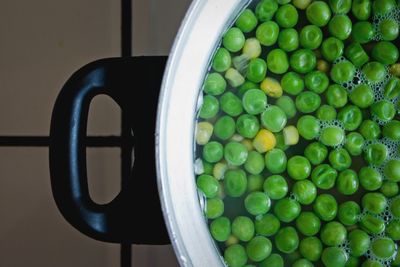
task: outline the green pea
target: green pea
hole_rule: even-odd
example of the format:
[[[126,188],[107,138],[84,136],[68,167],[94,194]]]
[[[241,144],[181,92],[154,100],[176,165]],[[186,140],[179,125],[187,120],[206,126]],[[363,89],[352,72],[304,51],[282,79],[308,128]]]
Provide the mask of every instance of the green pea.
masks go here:
[[[251,89],[255,89],[260,88],[258,87],[260,86],[255,83],[249,81],[245,81],[239,88],[238,90],[238,94],[237,95],[241,97],[249,90]]]
[[[294,72],[288,72],[282,77],[281,84],[283,91],[291,95],[297,95],[301,92],[303,91],[305,85],[303,80],[300,75]]]
[[[357,18],[359,20],[368,20],[371,14],[372,5],[372,1],[370,0],[354,0],[352,6],[352,12],[356,19]]]
[[[266,179],[263,185],[264,192],[272,199],[275,200],[281,199],[287,195],[288,191],[288,185],[285,178],[279,175],[272,175]]]
[[[323,72],[319,71],[315,71],[308,73],[305,77],[305,86],[310,90],[316,93],[320,94],[322,93],[328,88],[329,84],[329,79],[327,75]]]
[[[254,138],[258,132],[260,128],[260,124],[257,117],[253,115],[245,114],[243,114],[237,119],[236,124],[236,129],[238,133],[242,136],[246,138]]]
[[[340,85],[332,85],[328,87],[328,88],[325,95],[326,97],[326,99],[329,105],[336,108],[340,108],[345,106],[348,100],[347,97],[347,93],[345,89]]]
[[[373,239],[371,246],[371,250],[374,255],[378,258],[385,259],[392,257],[396,253],[396,249],[397,247],[393,240],[388,238],[378,238],[374,240]]]
[[[242,102],[243,107],[247,113],[251,114],[252,115],[256,115],[261,113],[265,110],[267,103],[267,97],[265,93],[262,90],[258,89],[250,89],[243,95]]]
[[[334,37],[330,37],[326,39],[325,39],[322,44],[321,51],[323,56],[327,61],[332,62],[342,56],[344,51],[344,45],[342,41]]]
[[[313,206],[314,211],[318,216],[321,219],[325,221],[329,221],[333,220],[336,216],[338,207],[335,199],[332,195],[326,194],[320,194],[316,199]]]
[[[295,251],[298,248],[299,244],[299,238],[297,233],[294,227],[285,227],[279,230],[275,237],[275,243],[278,250],[284,253],[291,253]]]
[[[353,26],[352,36],[354,41],[360,43],[360,44],[364,44],[370,42],[374,36],[374,30],[373,26],[370,22],[366,21],[360,21],[356,23]]]
[[[346,263],[345,267],[356,267],[360,266],[360,259],[356,257],[350,256],[349,257]]]
[[[321,239],[324,244],[328,246],[337,246],[343,243],[346,239],[347,235],[347,231],[345,227],[340,223],[335,221],[332,221],[323,226],[322,230],[321,231]]]
[[[253,82],[258,83],[264,80],[267,70],[267,63],[263,60],[259,58],[255,58],[255,59],[250,60],[249,65],[248,63],[247,71],[246,75],[247,79]]]
[[[339,175],[337,179],[337,190],[344,195],[352,195],[357,192],[359,185],[358,177],[356,172],[350,169],[348,169],[339,173]]]
[[[249,173],[255,175],[259,174],[263,171],[265,166],[263,156],[259,153],[256,151],[249,151],[247,159],[244,165],[245,170]]]
[[[374,140],[380,137],[381,133],[381,130],[379,126],[376,122],[369,120],[364,120],[360,126],[359,128],[359,132],[362,134],[365,139],[370,140]]]
[[[270,256],[259,264],[259,267],[268,267],[272,266],[277,267],[284,267],[284,262],[282,256],[281,256],[278,254],[271,254]]]
[[[363,262],[362,267],[383,267],[383,266],[380,262],[373,260],[367,260]]]
[[[352,6],[352,1],[350,0],[329,0],[329,4],[333,12],[337,14],[345,14],[349,12]]]
[[[247,244],[246,249],[247,254],[250,260],[257,262],[259,262],[265,259],[270,255],[272,250],[272,246],[271,242],[268,238],[261,236],[256,236]]]
[[[316,115],[319,120],[330,121],[336,119],[337,113],[334,107],[327,105],[321,105],[318,109],[316,113]]]
[[[312,203],[316,197],[317,193],[317,190],[315,186],[311,181],[307,180],[301,180],[303,181],[298,181],[294,184],[293,189],[293,193],[296,199],[299,203],[304,205],[308,205]]]
[[[303,180],[309,177],[311,172],[311,165],[309,161],[306,157],[300,156],[294,156],[289,159],[289,160],[287,164],[287,171],[290,177],[295,180]]]
[[[359,68],[369,61],[369,57],[362,46],[358,43],[351,43],[345,50],[345,56],[353,63],[355,67]]]
[[[274,0],[262,0],[257,4],[255,12],[258,19],[263,22],[266,21],[268,21],[272,19],[275,13],[278,9],[278,3]]]
[[[300,112],[305,113],[311,113],[317,110],[321,103],[321,99],[319,95],[313,92],[309,91],[304,91],[306,92],[302,92],[297,96],[295,101],[296,107]]]
[[[299,203],[295,200],[288,198],[284,198],[277,201],[274,207],[274,213],[281,222],[285,222],[286,223],[291,222],[297,218],[300,213],[301,209],[301,207]]]
[[[399,79],[396,77],[391,77],[385,86],[384,89],[384,96],[389,99],[394,99],[398,97],[399,97],[400,93],[400,79]]]
[[[275,135],[276,143],[275,148],[282,149],[280,150],[286,151],[289,147],[289,146],[285,144],[285,138],[283,134],[283,132],[277,132],[279,133],[275,133]]]
[[[356,202],[352,201],[347,201],[341,204],[340,205],[338,211],[338,218],[340,222],[347,226],[355,225],[358,221],[361,211],[360,207]]]
[[[332,188],[335,184],[336,179],[337,175],[337,171],[334,169],[328,164],[321,164],[314,168],[313,172],[312,170],[311,178],[313,182],[318,188],[327,190],[328,189]]]
[[[279,28],[278,24],[272,21],[268,21],[259,25],[256,30],[256,38],[259,40],[262,45],[266,46],[270,46],[274,45],[277,41],[279,34]]]
[[[364,66],[362,69],[362,71],[366,78],[371,82],[376,83],[381,81],[385,78],[386,74],[386,70],[383,64],[373,61],[364,65]]]
[[[204,174],[198,177],[196,182],[197,186],[203,193],[207,198],[212,198],[216,197],[217,194],[219,189],[219,184],[217,180],[212,176]]]
[[[212,118],[217,115],[217,114],[219,111],[219,104],[218,99],[211,95],[207,95],[203,97],[203,102],[199,113],[199,117],[203,119],[208,119]]]
[[[231,233],[231,225],[230,220],[226,217],[219,217],[211,222],[210,227],[210,232],[213,238],[218,241],[221,242],[227,241]]]
[[[383,40],[388,41],[392,41],[398,38],[399,34],[399,25],[397,21],[393,19],[385,19],[381,21],[379,25],[379,29]]]
[[[273,174],[278,174],[284,172],[286,168],[287,162],[287,158],[285,152],[280,149],[276,148],[269,151],[265,154],[265,163],[267,170]]]
[[[345,130],[348,131],[353,131],[357,129],[360,125],[362,121],[363,117],[361,110],[357,106],[349,105],[339,111],[338,115],[338,119],[342,122]]]
[[[299,73],[304,74],[309,72],[313,70],[316,66],[316,57],[314,53],[311,50],[307,49],[302,49],[295,51],[290,57],[290,67],[295,71]]]
[[[214,198],[210,199],[207,199],[206,204],[206,215],[208,219],[214,219],[221,216],[223,214],[224,210],[224,205],[223,201],[219,198]]]
[[[384,181],[380,189],[380,192],[384,194],[387,197],[392,197],[396,196],[399,192],[399,187],[397,183],[396,182]]]
[[[232,225],[232,233],[240,240],[245,242],[250,240],[253,238],[255,230],[253,221],[249,218],[245,216],[238,216],[233,220]]]
[[[344,83],[352,81],[355,75],[356,69],[354,65],[349,61],[342,61],[338,63],[337,63],[332,67],[330,75],[332,80],[335,82],[339,84],[344,84]]]
[[[400,139],[400,121],[396,120],[393,120],[389,122],[383,127],[383,132],[382,130],[383,136],[395,141],[399,141]]]
[[[252,192],[246,197],[244,202],[246,210],[251,214],[256,216],[259,215],[264,214],[268,212],[271,206],[271,201],[270,199],[265,193],[261,192]]]
[[[247,187],[247,191],[248,193],[256,191],[262,191],[263,189],[264,178],[260,175],[258,174],[256,175],[250,175],[248,176]],[[250,157],[250,152],[249,155]]]
[[[299,250],[302,256],[307,259],[311,261],[318,261],[321,256],[323,247],[321,241],[316,237],[309,237],[305,238],[300,241]]]
[[[202,152],[203,157],[206,161],[211,163],[215,163],[221,160],[223,156],[223,147],[220,143],[215,141],[212,141],[208,143],[203,147],[203,154]]]
[[[316,49],[321,45],[323,37],[322,30],[318,27],[314,25],[308,25],[304,27],[303,27],[300,33],[300,43],[303,48],[310,49]]]
[[[276,133],[276,132],[280,132],[286,125],[287,121],[287,119],[286,115],[283,110],[276,106],[270,105],[272,106],[267,107],[263,113],[261,115],[261,122],[264,127],[270,131]]]
[[[359,179],[361,186],[365,189],[369,191],[374,191],[380,188],[382,184],[382,179],[383,181],[381,174],[376,170],[370,167],[362,167],[359,172]]]
[[[233,27],[232,26],[225,34],[223,38],[223,44],[225,48],[231,52],[236,52],[240,51],[243,47],[245,42],[245,38],[243,33],[239,28]]]
[[[283,110],[287,117],[289,119],[293,118],[296,114],[297,112],[295,104],[292,98],[284,95],[277,99],[276,104],[277,106]]]
[[[327,146],[334,147],[339,145],[342,144],[345,138],[345,133],[343,129],[337,126],[330,126],[325,128],[321,131],[320,142]]]
[[[328,247],[324,249],[324,250],[321,258],[326,267],[344,267],[347,261],[347,255],[345,251],[341,248],[335,247]]]
[[[387,13],[391,11],[396,8],[396,1],[394,0],[382,0],[378,1],[374,1],[372,7],[373,13],[376,14],[380,14],[382,15]]]
[[[216,122],[214,126],[214,132],[215,136],[223,140],[226,140],[230,138],[235,132],[235,122],[232,117],[228,116],[221,116]]]
[[[399,218],[400,216],[400,198],[398,197],[393,199],[392,200],[392,201],[390,205],[390,211],[394,217]]]
[[[231,92],[227,92],[221,96],[220,101],[221,109],[227,114],[233,117],[237,116],[243,112],[243,109],[242,102],[236,95]]]
[[[233,267],[240,267],[246,264],[248,257],[245,249],[242,245],[238,244],[235,244],[230,246],[225,250],[224,255],[224,259],[228,265],[228,266]]]
[[[231,56],[228,50],[222,47],[216,51],[216,52],[213,59],[212,66],[215,71],[220,72],[224,72],[230,68],[232,60],[231,61]],[[211,93],[206,91],[206,85],[204,89],[207,93],[209,93],[210,94]],[[221,87],[220,85],[215,88],[220,89]],[[214,84],[211,84],[211,85],[213,89]],[[209,78],[211,74],[210,74],[207,79],[209,79]],[[223,79],[222,75],[219,76]],[[223,82],[225,82],[226,87],[226,83],[224,79]],[[221,93],[224,91],[223,89]],[[219,79],[220,81],[220,78],[216,78]]]
[[[381,63],[386,65],[390,64],[394,64],[398,60],[399,56],[399,52],[397,46],[390,42],[385,41],[381,41],[376,44],[373,48],[372,53],[372,57],[377,61]]]
[[[291,28],[295,26],[297,24],[299,15],[298,14],[297,10],[294,6],[290,4],[288,4],[280,6],[276,13],[275,18],[276,22],[278,23],[280,27],[287,28]]]
[[[385,209],[387,205],[387,201],[385,196],[381,193],[368,193],[364,195],[362,199],[362,203],[364,210],[368,211],[374,214],[378,214],[382,213]]]
[[[358,229],[355,229],[349,233],[348,238],[349,242],[350,254],[355,257],[359,257],[365,254],[368,250],[370,246],[370,238],[368,234],[362,230]]]
[[[363,147],[365,142],[364,137],[360,134],[356,132],[351,132],[353,133],[349,133],[346,137],[345,147],[349,154],[353,156],[357,156],[361,155]]]
[[[258,22],[257,18],[251,9],[245,9],[240,15],[236,21],[235,24],[242,32],[246,33],[250,32],[256,28]]]
[[[309,161],[314,165],[317,165],[322,163],[326,158],[328,154],[328,150],[327,147],[319,142],[314,142],[307,145],[307,146],[304,151],[304,154]]]
[[[373,104],[375,96],[370,86],[366,84],[361,84],[357,86],[356,86],[349,95],[350,100],[357,106],[361,108],[366,108]]]
[[[372,105],[370,109],[372,114],[382,121],[387,122],[393,119],[396,113],[396,110],[394,104],[391,102],[386,100],[382,100],[373,104]]]
[[[223,93],[225,91],[226,87],[226,82],[224,78],[221,74],[217,73],[210,73],[204,82],[204,92],[205,92],[210,95],[219,95]],[[223,47],[224,50],[221,51],[226,51]]]
[[[255,221],[255,230],[257,234],[267,236],[271,236],[275,235],[280,228],[280,222],[276,216],[270,213],[260,216],[256,216]]]
[[[301,10],[304,10],[311,4],[312,0],[293,0],[293,3],[295,7]]]
[[[304,211],[306,212],[301,212],[297,219],[296,220],[296,226],[297,228],[300,232],[301,233],[306,236],[312,236],[318,233],[320,229],[321,225],[320,219],[313,213],[308,211]]]
[[[300,117],[297,123],[297,128],[299,132],[299,133],[303,138],[307,140],[311,140],[315,138],[319,135],[320,131],[320,124],[319,122],[314,116],[310,115],[307,115]]]
[[[282,74],[286,72],[288,70],[289,66],[289,62],[288,57],[285,51],[281,49],[277,48],[279,49],[274,49],[268,53],[267,60],[267,65],[270,72],[277,74]]]
[[[393,260],[391,264],[392,266],[396,266],[396,267],[400,266],[400,253],[397,253]]]
[[[238,197],[242,196],[245,192],[247,187],[247,178],[246,173],[242,170],[229,170],[225,173],[224,180],[224,188],[227,195],[233,197]]]
[[[329,6],[325,2],[321,1],[314,1],[307,7],[306,12],[306,16],[309,22],[319,27],[323,27],[323,26],[327,25],[331,17],[331,12]]]
[[[383,144],[377,143],[375,144],[370,144],[366,149],[364,153],[364,159],[369,163],[373,165],[381,165],[386,159],[388,155],[388,151],[386,146]]]
[[[329,157],[329,161],[332,167],[339,171],[342,171],[349,168],[351,166],[352,162],[352,160],[348,152],[343,148],[338,148],[340,149],[336,149],[330,152]]]
[[[331,35],[341,40],[345,40],[346,39],[351,35],[352,29],[352,23],[350,19],[347,15],[335,15],[329,22],[328,28]]]
[[[235,166],[239,166],[245,163],[247,159],[248,155],[248,151],[244,145],[238,142],[233,141],[225,145],[224,150],[224,157],[227,162],[231,165]]]
[[[400,240],[400,221],[398,220],[393,220],[387,225],[386,230],[386,232],[389,237],[393,240],[397,241]]]
[[[387,180],[393,182],[400,182],[400,160],[396,159],[390,159],[386,164],[384,168],[384,173]]]
[[[214,165],[204,160],[202,160],[202,162],[204,170],[204,174],[207,174],[212,175]]]
[[[279,48],[280,48],[287,52],[291,52],[295,50],[299,47],[299,37],[298,32],[294,29],[282,29],[284,30],[280,31],[278,38],[278,44]]]

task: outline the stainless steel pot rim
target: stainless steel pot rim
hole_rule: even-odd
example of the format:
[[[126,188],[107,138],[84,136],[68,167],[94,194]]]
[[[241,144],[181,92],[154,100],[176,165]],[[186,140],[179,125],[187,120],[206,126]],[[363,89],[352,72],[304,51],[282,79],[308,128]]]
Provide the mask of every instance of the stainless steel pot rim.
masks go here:
[[[159,100],[156,133],[156,155],[159,192],[165,220],[178,260],[182,266],[225,266],[210,235],[199,203],[195,181],[193,164],[195,159],[193,154],[194,142],[194,127],[198,98],[203,79],[213,53],[223,33],[244,6],[248,4],[249,0],[194,0],[186,15],[173,46],[165,72]]]

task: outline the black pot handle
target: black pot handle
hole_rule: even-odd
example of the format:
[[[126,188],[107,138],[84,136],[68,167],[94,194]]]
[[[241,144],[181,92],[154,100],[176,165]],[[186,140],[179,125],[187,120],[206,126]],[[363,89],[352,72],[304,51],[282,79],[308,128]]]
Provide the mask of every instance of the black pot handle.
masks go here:
[[[139,57],[135,58],[113,58],[96,61],[85,66],[71,76],[62,89],[57,99],[53,110],[50,134],[51,140],[49,151],[51,182],[54,198],[59,209],[67,221],[81,232],[97,240],[119,243],[154,244],[164,244],[169,243],[168,237],[161,211],[156,182],[154,138],[158,94],[165,64],[167,57]],[[117,197],[108,204],[100,205],[94,202],[89,195],[86,166],[86,130],[89,108],[91,101],[95,96],[102,94],[108,95],[121,107],[122,111],[129,114],[133,136],[133,145],[135,149],[135,158],[131,176],[123,186]]]

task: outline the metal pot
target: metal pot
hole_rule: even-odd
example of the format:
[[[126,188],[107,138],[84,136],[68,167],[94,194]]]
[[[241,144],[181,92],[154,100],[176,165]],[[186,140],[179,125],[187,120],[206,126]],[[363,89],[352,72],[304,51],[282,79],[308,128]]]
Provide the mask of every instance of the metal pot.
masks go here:
[[[222,35],[238,14],[250,2],[241,0],[208,0],[198,0],[193,2],[182,24],[171,53],[164,77],[159,103],[156,133],[156,152],[159,192],[166,224],[177,256],[182,266],[224,266],[223,261],[211,237],[204,217],[195,182],[194,171],[194,140],[195,120],[199,104],[199,97],[202,83],[211,59]]]

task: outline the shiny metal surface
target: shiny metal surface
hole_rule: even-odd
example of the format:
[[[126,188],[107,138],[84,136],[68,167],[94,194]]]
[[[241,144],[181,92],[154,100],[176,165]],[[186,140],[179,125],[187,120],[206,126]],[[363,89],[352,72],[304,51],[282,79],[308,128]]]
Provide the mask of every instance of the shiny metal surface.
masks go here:
[[[194,126],[200,91],[203,79],[214,51],[222,35],[241,9],[248,4],[248,0],[198,0],[193,2],[183,22],[174,44],[165,73],[159,103],[156,136],[156,151],[158,175],[158,185],[166,224],[179,261],[182,266],[225,266],[210,235],[202,213],[196,188],[193,165],[194,159]]]

